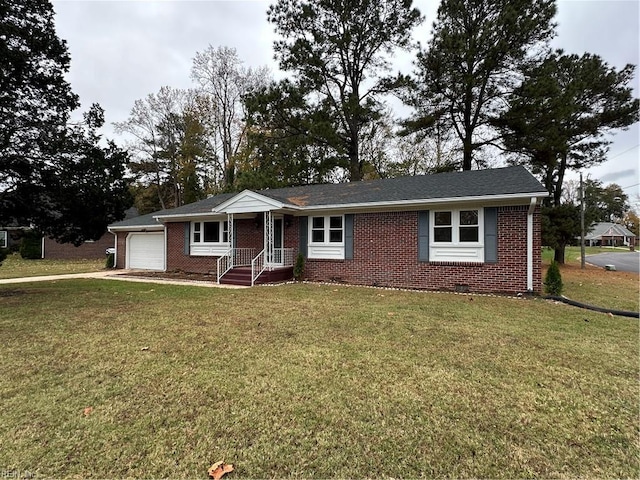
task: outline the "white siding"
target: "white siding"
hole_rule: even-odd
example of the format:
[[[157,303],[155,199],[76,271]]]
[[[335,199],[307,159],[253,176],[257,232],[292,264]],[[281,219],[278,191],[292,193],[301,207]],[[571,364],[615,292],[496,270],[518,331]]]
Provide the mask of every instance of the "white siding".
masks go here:
[[[195,256],[221,256],[225,254],[230,248],[229,244],[217,244],[213,245],[201,244],[194,244],[193,242],[190,246],[190,255]]]
[[[333,245],[314,245],[312,244],[308,246],[308,259],[320,259],[343,260],[345,257],[345,250],[344,245],[339,244]]]
[[[484,249],[482,246],[466,247],[445,247],[435,246],[432,244],[430,248],[430,253],[429,260],[432,262],[484,262]]]

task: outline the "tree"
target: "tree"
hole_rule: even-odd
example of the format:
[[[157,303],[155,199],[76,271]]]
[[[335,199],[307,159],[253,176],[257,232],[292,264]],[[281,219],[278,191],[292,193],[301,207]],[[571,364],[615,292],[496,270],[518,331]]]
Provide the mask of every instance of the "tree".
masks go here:
[[[420,51],[416,60],[417,70],[407,102],[417,110],[412,121],[407,126],[415,131],[431,128],[434,123],[446,120],[454,130],[462,145],[463,156],[462,170],[471,170],[475,152],[484,146],[493,143],[497,138],[491,128],[490,121],[503,107],[503,99],[513,88],[519,77],[519,72],[533,54],[539,52],[553,35],[555,26],[552,21],[556,11],[554,0],[543,0],[532,2],[528,0],[443,0],[439,6],[437,20],[434,24],[432,37],[427,48]]]
[[[524,81],[509,98],[509,109],[495,121],[495,125],[500,129],[506,149],[519,155],[519,162],[527,164],[534,174],[540,175],[545,186],[552,196],[545,204],[556,207],[561,205],[565,174],[569,170],[577,171],[604,162],[610,142],[606,135],[619,129],[624,129],[638,121],[639,100],[633,98],[630,85],[635,67],[629,64],[619,71],[609,65],[596,55],[565,55],[559,49],[541,62],[526,69]],[[558,241],[554,257],[561,264],[564,258],[563,242]]]
[[[237,167],[236,163],[240,152],[246,145],[247,128],[244,120],[247,113],[244,108],[243,97],[266,85],[271,77],[268,68],[262,67],[255,69],[244,67],[234,48],[226,47],[215,48],[210,45],[206,50],[196,53],[191,72],[192,79],[198,83],[202,93],[208,97],[207,119],[202,120],[207,123],[212,138],[211,142],[218,154],[215,158],[219,159],[219,170],[223,173],[218,186],[222,190],[233,188]]]
[[[549,56],[542,62],[527,69],[523,83],[509,97],[509,108],[494,123],[501,130],[506,150],[520,154],[520,161],[530,166],[533,172],[541,176],[545,186],[551,194],[551,203],[556,206],[561,203],[564,178],[567,170],[577,171],[604,162],[610,141],[606,135],[619,129],[624,129],[638,121],[639,100],[633,98],[631,84],[636,66],[628,65],[619,71],[609,65],[596,55],[566,55],[559,50]]]
[[[315,1],[293,0],[280,0],[268,8],[268,21],[273,24],[280,39],[274,43],[275,55],[282,70],[292,72],[296,86],[303,92],[312,111],[309,115],[323,117],[324,122],[316,128],[311,137],[320,145],[330,147],[342,165],[348,169],[350,181],[357,181],[363,179],[364,163],[360,157],[360,143],[364,129],[379,118],[382,108],[380,97],[398,89],[398,83],[385,76],[389,69],[388,58],[396,49],[410,48],[411,30],[422,21],[419,11],[411,6],[411,0],[319,0]]]
[[[581,234],[580,207],[572,204],[562,204],[557,206],[543,206],[541,209],[541,218],[542,244],[555,250],[554,261],[560,264],[564,264],[565,258],[565,246],[575,244],[576,240]],[[590,221],[585,224],[589,225]]]
[[[116,132],[129,134],[131,138],[128,144],[128,149],[132,157],[131,170],[139,184],[137,197],[137,203],[149,203],[149,192],[155,193],[158,201],[151,203],[162,209],[175,207],[203,198],[206,190],[201,178],[207,176],[208,158],[213,154],[208,142],[207,130],[202,119],[202,111],[206,109],[206,103],[194,90],[184,90],[163,86],[157,94],[150,94],[144,99],[136,100],[127,121],[115,123]]]
[[[247,147],[239,168],[237,188],[273,188],[326,182],[334,170],[342,165],[340,157],[326,139],[327,124],[331,122],[329,110],[315,108],[310,103],[305,91],[296,84],[287,79],[276,82],[243,97],[247,114]]]
[[[610,184],[603,188],[601,181],[588,179],[584,181],[585,196],[585,208],[588,213],[589,218],[594,222],[621,222],[625,213],[629,208],[628,197],[619,185],[615,184]]]
[[[107,225],[124,217],[124,210],[130,205],[127,186],[123,178],[127,155],[109,141],[106,148],[99,145],[100,137],[96,131],[104,124],[103,110],[96,104],[85,114],[83,123],[76,125],[69,124],[70,112],[79,106],[78,98],[63,77],[68,72],[70,59],[65,42],[57,37],[54,27],[52,5],[45,0],[27,2],[8,0],[0,5],[0,223],[16,221],[23,225],[33,225],[37,231],[62,241],[78,244],[85,240],[97,239],[105,232]]]
[[[640,219],[635,211],[629,209],[625,214],[623,220],[623,225],[629,230],[636,235],[636,239],[640,237]]]
[[[84,116],[84,122],[69,127],[63,139],[63,145],[56,160],[42,169],[40,181],[19,187],[17,193],[34,201],[24,213],[16,216],[25,224],[34,224],[37,230],[62,242],[78,245],[87,240],[98,240],[105,232],[107,225],[123,218],[125,210],[131,206],[132,200],[130,196],[128,182],[125,178],[125,169],[128,162],[128,154],[112,141],[107,141],[107,147],[100,146],[101,136],[96,132],[104,125],[104,114],[100,105],[94,104]]]

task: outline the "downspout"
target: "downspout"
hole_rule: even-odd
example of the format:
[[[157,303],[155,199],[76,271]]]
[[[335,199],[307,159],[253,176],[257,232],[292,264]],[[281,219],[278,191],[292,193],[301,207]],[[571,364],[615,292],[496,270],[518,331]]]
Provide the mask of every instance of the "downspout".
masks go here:
[[[531,199],[527,215],[527,292],[533,292],[533,217],[536,205],[537,205],[537,197],[530,198]]]

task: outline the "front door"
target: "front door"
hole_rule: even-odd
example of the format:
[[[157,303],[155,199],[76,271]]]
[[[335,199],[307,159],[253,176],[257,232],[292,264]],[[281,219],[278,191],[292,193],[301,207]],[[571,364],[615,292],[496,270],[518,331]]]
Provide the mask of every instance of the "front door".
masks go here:
[[[283,239],[284,228],[283,227],[283,218],[273,216],[273,232],[271,250],[272,254],[268,262],[273,265],[283,265],[284,260]]]

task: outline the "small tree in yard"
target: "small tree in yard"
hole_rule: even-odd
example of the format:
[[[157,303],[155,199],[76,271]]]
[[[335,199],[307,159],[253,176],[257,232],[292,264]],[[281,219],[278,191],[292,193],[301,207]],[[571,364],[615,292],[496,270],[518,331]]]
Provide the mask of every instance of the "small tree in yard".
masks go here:
[[[294,277],[297,281],[301,281],[303,277],[304,273],[304,257],[302,253],[298,253],[294,267],[293,272]]]
[[[548,269],[546,274],[544,283],[545,287],[545,292],[549,295],[559,296],[562,292],[563,286],[561,275],[558,265],[555,261],[552,261]]]

